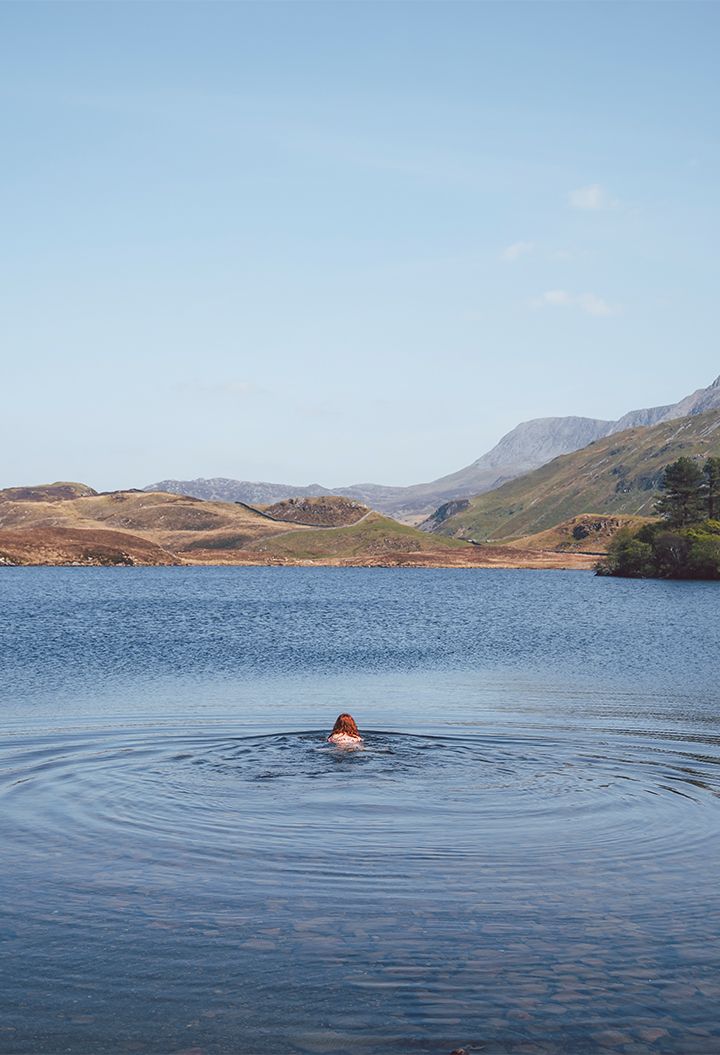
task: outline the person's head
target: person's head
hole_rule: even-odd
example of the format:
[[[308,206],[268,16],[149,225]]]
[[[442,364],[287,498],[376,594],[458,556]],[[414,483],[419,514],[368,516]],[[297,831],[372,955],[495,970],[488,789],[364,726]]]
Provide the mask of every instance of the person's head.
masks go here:
[[[338,717],[332,730],[331,735],[340,734],[356,737],[361,737],[355,721],[349,713],[341,713]]]

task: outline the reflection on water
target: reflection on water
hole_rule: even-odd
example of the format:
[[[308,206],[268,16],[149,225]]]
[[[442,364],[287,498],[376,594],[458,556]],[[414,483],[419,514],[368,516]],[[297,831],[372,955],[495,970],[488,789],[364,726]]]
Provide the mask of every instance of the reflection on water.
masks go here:
[[[151,578],[40,572],[2,577],[6,732],[0,750],[0,956],[0,1053],[133,1053],[439,1053],[458,1047],[485,1053],[650,1053],[707,1055],[720,1049],[719,906],[720,741],[713,644],[715,595],[695,584],[674,584],[675,593],[609,593],[588,575],[423,573],[253,573],[247,577],[173,569]],[[551,644],[541,624],[610,623],[609,605],[620,628],[586,652],[586,675],[572,635]],[[356,710],[366,739],[364,750],[343,752],[323,740],[338,710]],[[164,652],[174,643],[171,619],[157,617],[166,582],[173,611],[185,591],[189,615],[178,629],[188,659],[171,673]],[[677,642],[668,630],[668,599],[697,615],[693,631]],[[306,655],[295,673],[288,671],[286,639],[297,617],[303,622]],[[135,671],[125,667],[122,618],[131,612],[133,650],[148,642]],[[483,641],[489,608],[509,639],[500,658]],[[511,658],[513,636],[533,663]],[[348,614],[350,591],[368,625]],[[96,625],[104,627],[102,677]]]

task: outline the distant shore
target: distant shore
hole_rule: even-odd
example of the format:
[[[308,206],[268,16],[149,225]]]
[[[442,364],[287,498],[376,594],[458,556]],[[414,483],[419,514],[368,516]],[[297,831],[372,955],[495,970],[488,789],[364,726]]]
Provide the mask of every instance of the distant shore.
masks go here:
[[[230,560],[194,561],[183,560],[155,562],[120,556],[107,559],[92,557],[84,560],[42,559],[25,559],[17,561],[0,556],[0,569],[4,567],[162,567],[283,567],[428,568],[447,569],[454,568],[475,569],[536,570],[592,570],[597,560],[592,554],[540,552],[522,554],[504,547],[476,548],[473,559],[440,559],[425,553],[406,553],[392,557],[318,559],[272,558],[262,560],[250,555]]]
[[[391,558],[386,556],[378,558],[303,560],[296,559],[259,561],[255,560],[235,560],[231,561],[193,562],[193,566],[227,566],[262,567],[276,566],[293,567],[362,567],[393,568],[495,568],[511,570],[529,569],[534,570],[592,570],[597,562],[597,556],[583,553],[559,553],[549,552],[517,553],[504,546],[492,547],[476,547],[474,559],[440,559],[424,553],[410,553]]]

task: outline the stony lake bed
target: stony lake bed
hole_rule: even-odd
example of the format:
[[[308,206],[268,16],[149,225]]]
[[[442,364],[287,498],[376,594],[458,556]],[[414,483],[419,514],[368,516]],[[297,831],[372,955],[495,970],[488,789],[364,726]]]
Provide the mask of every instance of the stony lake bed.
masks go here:
[[[3,697],[0,757],[0,926],[1,932],[0,1053],[327,1053],[510,1053],[650,1053],[703,1055],[720,1049],[720,896],[720,691],[717,686],[717,596],[714,584],[599,580],[588,573],[448,569],[154,568],[5,569],[0,579]],[[363,750],[343,753],[323,740],[341,710],[352,711],[366,736]]]

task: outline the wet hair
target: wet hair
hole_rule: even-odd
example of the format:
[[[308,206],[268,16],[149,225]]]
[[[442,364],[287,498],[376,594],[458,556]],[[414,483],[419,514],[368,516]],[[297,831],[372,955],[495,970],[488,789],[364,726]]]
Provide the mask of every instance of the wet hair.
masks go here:
[[[332,730],[331,735],[339,734],[343,734],[354,737],[361,737],[355,721],[349,713],[341,713],[338,717]]]

